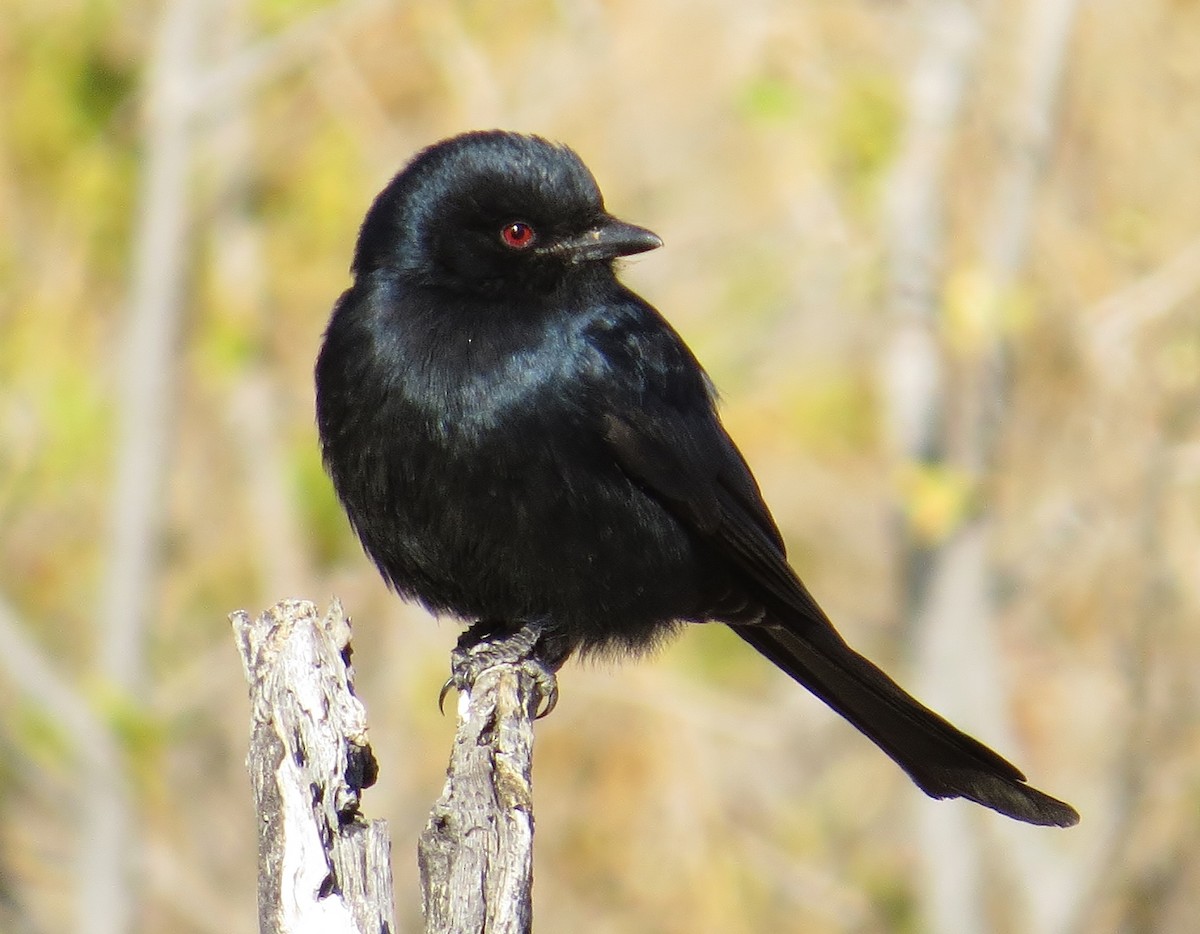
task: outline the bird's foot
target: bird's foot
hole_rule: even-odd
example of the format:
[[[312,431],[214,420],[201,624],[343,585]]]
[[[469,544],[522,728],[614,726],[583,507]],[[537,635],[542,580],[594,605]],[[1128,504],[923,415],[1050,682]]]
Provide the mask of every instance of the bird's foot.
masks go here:
[[[553,711],[558,701],[557,670],[565,660],[565,655],[558,657],[544,651],[543,636],[546,628],[539,622],[525,622],[517,626],[493,621],[479,621],[464,631],[451,655],[451,673],[439,693],[439,708],[444,714],[444,699],[452,688],[461,693],[469,692],[479,675],[488,669],[501,665],[515,666],[532,677],[537,698],[535,719],[541,719]]]

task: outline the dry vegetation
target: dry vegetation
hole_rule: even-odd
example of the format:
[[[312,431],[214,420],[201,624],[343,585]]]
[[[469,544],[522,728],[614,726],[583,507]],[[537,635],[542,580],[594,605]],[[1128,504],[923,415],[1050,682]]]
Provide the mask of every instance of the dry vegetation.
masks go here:
[[[962,805],[928,803],[869,744],[721,631],[692,630],[653,660],[567,668],[560,708],[538,727],[536,926],[546,932],[1182,932],[1194,930],[1200,904],[1200,2],[896,0],[557,0],[298,3],[293,0],[0,0],[0,801],[0,931],[113,931],[124,899],[141,932],[253,932],[255,822],[243,763],[248,706],[226,612],[337,592],[357,620],[356,658],[383,777],[365,805],[392,822],[401,930],[419,930],[414,844],[444,769],[452,727],[434,704],[455,630],[390,597],[351,537],[320,468],[311,415],[311,364],[368,199],[417,147],[470,126],[532,130],[574,145],[597,174],[613,210],[662,234],[667,248],[627,264],[625,277],[678,324],[724,393],[726,420],[757,470],[801,571],[855,645],[927,685],[921,693],[1084,813],[1067,833],[1016,827]],[[910,400],[931,444],[906,439],[887,361],[941,377]],[[176,324],[160,367],[152,350],[129,353],[136,307]],[[924,63],[961,92],[939,129],[912,79]],[[89,834],[112,791],[126,792],[126,851]],[[107,865],[128,858],[133,885],[110,911],[96,908]],[[1034,11],[1057,9],[1066,20],[1058,45],[1039,46]],[[147,575],[124,605],[113,593],[123,554]],[[947,606],[931,611],[928,585],[941,567],[958,586]],[[143,503],[141,557],[113,529]],[[136,437],[147,443],[148,473],[121,481]],[[933,169],[924,199],[903,207],[919,159]],[[947,615],[974,619],[958,647],[936,623]],[[921,151],[921,121],[940,152]]]

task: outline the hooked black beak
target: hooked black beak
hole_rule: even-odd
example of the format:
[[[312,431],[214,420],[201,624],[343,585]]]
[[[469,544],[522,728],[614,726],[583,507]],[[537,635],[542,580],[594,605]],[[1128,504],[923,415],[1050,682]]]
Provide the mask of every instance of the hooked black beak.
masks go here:
[[[582,262],[614,259],[618,257],[632,255],[655,249],[663,245],[661,238],[650,230],[618,220],[610,215],[604,215],[596,225],[579,235],[558,241],[549,248],[552,252],[564,254],[575,262]]]

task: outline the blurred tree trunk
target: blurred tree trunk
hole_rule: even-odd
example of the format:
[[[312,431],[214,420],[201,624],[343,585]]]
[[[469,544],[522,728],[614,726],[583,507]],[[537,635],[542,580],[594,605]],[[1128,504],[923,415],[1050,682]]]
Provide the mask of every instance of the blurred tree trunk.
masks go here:
[[[984,225],[973,308],[956,309],[970,323],[946,322],[943,292],[945,189],[949,153],[988,7],[947,0],[929,6],[925,48],[909,88],[909,132],[890,182],[890,254],[889,303],[895,324],[884,362],[891,429],[911,498],[935,495],[948,505],[936,528],[911,521],[922,504],[909,502],[903,561],[919,696],[1003,750],[1015,750],[1000,650],[992,629],[994,583],[989,559],[990,517],[978,495],[1005,412],[1004,312],[1027,255],[1034,195],[1053,130],[1062,66],[1075,11],[1075,0],[1029,0],[1024,27],[1018,34],[1019,72],[1003,123],[1001,156]],[[925,859],[923,910],[929,931],[958,934],[988,931],[983,850],[976,816],[961,808],[922,806],[919,823]],[[1017,828],[1007,835],[1030,917],[1023,930],[1053,932],[1065,922],[1071,900],[1062,872],[1055,873],[1043,847]]]
[[[299,592],[312,577],[294,495],[285,481],[288,470],[280,429],[278,385],[273,368],[269,366],[272,323],[264,284],[268,260],[264,255],[262,228],[252,213],[253,191],[259,169],[251,107],[257,97],[254,86],[246,86],[241,93],[230,94],[227,106],[211,116],[213,123],[203,142],[211,186],[212,215],[205,229],[205,250],[211,257],[214,281],[223,310],[251,350],[246,359],[236,361],[227,409],[234,452],[242,458],[243,487],[253,533],[258,539],[260,595]],[[233,63],[255,46],[249,33],[250,17],[247,0],[212,0],[212,61]]]
[[[1000,115],[1001,155],[984,224],[981,248],[982,309],[983,326],[976,366],[966,368],[964,391],[959,396],[961,420],[959,463],[981,475],[994,465],[993,449],[1004,418],[1009,390],[1006,368],[1009,325],[1006,319],[1018,281],[1028,262],[1037,192],[1055,135],[1063,73],[1076,18],[1077,0],[1027,0],[1014,45],[1016,72],[1007,112]],[[1024,828],[1000,827],[999,840],[1023,899],[1026,918],[1021,929],[1040,934],[1062,931],[1069,922],[1083,879],[1052,850],[1046,837],[1025,832]],[[991,596],[997,589],[986,551],[981,548],[969,568],[969,586],[989,602],[981,633],[990,638],[974,650],[991,662],[986,682],[994,686],[993,718],[995,735],[1009,750],[1018,748],[998,643],[991,631]]]
[[[892,442],[903,472],[923,470],[945,458],[943,429],[948,403],[946,367],[940,337],[948,165],[966,91],[973,71],[981,26],[979,4],[960,0],[938,0],[925,11],[924,43],[908,87],[908,126],[887,190],[888,304],[894,327],[883,360],[884,390]],[[914,633],[918,696],[950,715],[964,713],[959,702],[938,704],[939,696],[948,699],[935,680],[962,669],[947,638],[974,630],[963,617],[969,606],[973,616],[987,611],[974,600],[980,595],[955,589],[954,563],[972,559],[980,543],[977,535],[939,553],[914,536],[906,524],[901,542],[906,608]],[[987,923],[983,915],[981,855],[964,810],[949,806],[931,808],[923,803],[919,825],[923,857],[920,894],[926,929],[937,934],[983,934]]]
[[[109,559],[98,629],[99,680],[120,704],[133,708],[144,693],[146,648],[163,523],[163,494],[168,458],[171,407],[174,395],[174,366],[188,228],[188,185],[191,163],[190,94],[203,0],[173,0],[163,10],[144,87],[144,148],[128,315],[120,358],[116,460],[111,507]],[[134,916],[132,866],[137,828],[130,817],[128,780],[119,766],[86,784],[78,873],[77,929],[88,934],[120,934],[131,929]]]

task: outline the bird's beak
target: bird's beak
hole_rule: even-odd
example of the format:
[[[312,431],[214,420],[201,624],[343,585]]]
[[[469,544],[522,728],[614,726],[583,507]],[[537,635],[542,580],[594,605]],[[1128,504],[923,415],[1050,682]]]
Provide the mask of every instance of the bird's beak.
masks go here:
[[[595,226],[581,234],[555,243],[552,249],[568,256],[575,262],[606,260],[640,253],[655,249],[663,245],[661,238],[650,230],[618,220],[610,215],[604,215]]]

